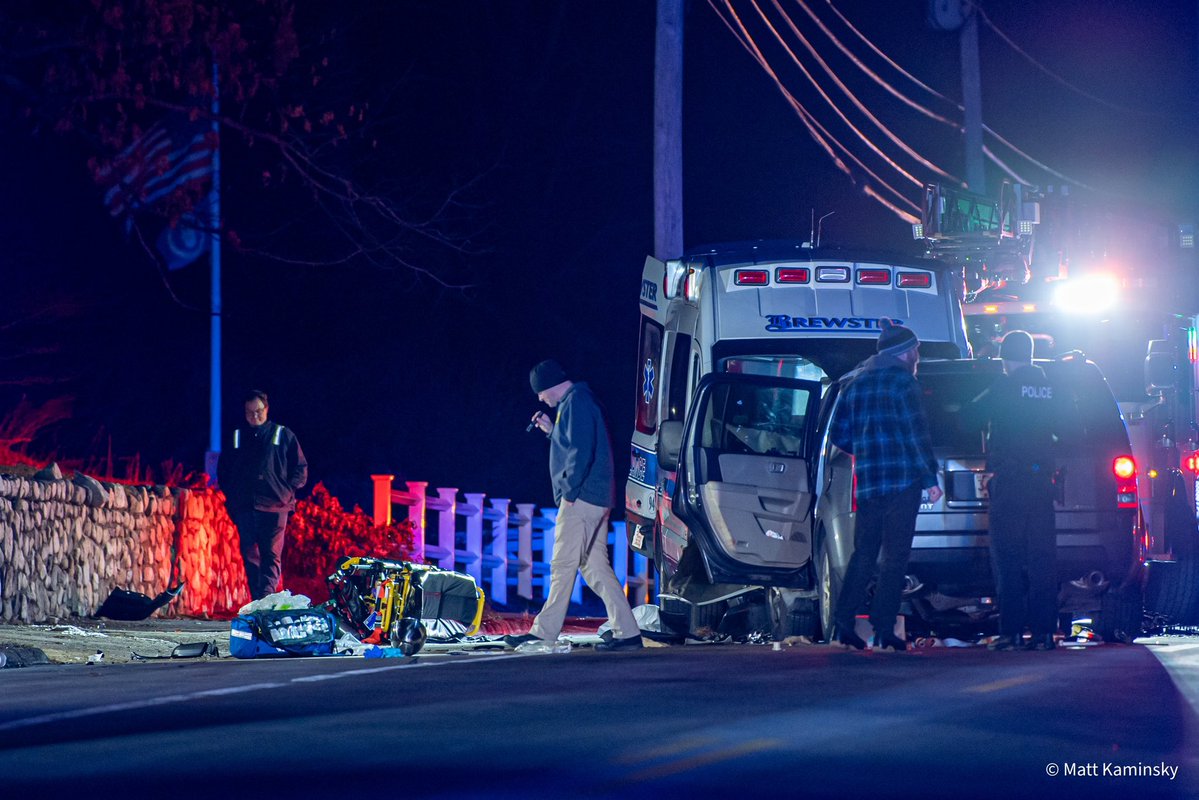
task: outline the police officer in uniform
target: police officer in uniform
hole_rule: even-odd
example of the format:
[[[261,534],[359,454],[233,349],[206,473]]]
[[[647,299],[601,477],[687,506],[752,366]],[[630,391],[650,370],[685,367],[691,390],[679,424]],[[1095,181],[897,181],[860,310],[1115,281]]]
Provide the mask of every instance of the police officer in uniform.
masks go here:
[[[992,474],[989,484],[990,553],[1000,607],[999,638],[989,646],[996,650],[1028,649],[1053,650],[1057,619],[1056,538],[1053,492],[1053,448],[1060,417],[1059,404],[1042,368],[1033,364],[1033,339],[1026,331],[1014,330],[1005,335],[1000,348],[1004,374],[973,402],[980,417],[989,421],[987,468]],[[1023,644],[1023,634],[1026,625],[1032,633],[1030,642]]]

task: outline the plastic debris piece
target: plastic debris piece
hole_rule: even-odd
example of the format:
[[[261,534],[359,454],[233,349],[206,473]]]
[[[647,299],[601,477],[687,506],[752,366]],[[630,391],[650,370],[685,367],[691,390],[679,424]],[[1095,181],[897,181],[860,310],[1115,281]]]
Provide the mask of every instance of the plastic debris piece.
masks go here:
[[[566,654],[571,652],[571,645],[569,641],[559,640],[552,642],[538,640],[524,643],[515,648],[515,652],[521,654]]]

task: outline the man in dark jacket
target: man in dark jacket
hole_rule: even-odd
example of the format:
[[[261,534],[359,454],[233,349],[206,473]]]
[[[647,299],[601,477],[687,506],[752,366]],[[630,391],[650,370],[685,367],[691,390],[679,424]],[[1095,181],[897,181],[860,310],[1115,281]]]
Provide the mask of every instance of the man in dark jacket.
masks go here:
[[[937,479],[937,468],[918,385],[914,377],[919,360],[918,339],[912,330],[883,319],[876,354],[862,363],[850,376],[839,400],[830,433],[833,444],[854,456],[857,506],[854,528],[854,547],[834,614],[837,639],[843,644],[862,650],[867,644],[854,630],[855,611],[864,603],[871,576],[878,561],[879,575],[869,613],[877,649],[906,650],[906,643],[894,634],[904,578],[923,488],[928,490],[929,502],[936,503],[942,495]]]
[[[615,497],[612,451],[604,418],[598,403],[587,384],[570,381],[559,363],[547,359],[532,369],[529,381],[539,400],[558,410],[554,421],[541,411],[534,415],[531,423],[548,435],[550,442],[549,466],[557,510],[549,590],[543,607],[528,634],[504,637],[512,648],[534,640],[556,641],[568,608],[576,576],[579,571],[590,588],[603,600],[612,628],[613,640],[596,645],[598,652],[641,649],[640,630],[622,588],[610,564],[607,551],[607,522]]]
[[[1004,375],[974,401],[974,416],[989,420],[987,470],[993,474],[988,484],[991,557],[1000,609],[999,637],[990,648],[1009,651],[1021,645],[1026,624],[1033,635],[1025,649],[1052,650],[1057,626],[1056,537],[1053,491],[1053,448],[1062,413],[1044,371],[1033,363],[1033,340],[1026,331],[1013,330],[1004,337],[1000,349]]]
[[[222,453],[218,466],[218,482],[226,497],[226,508],[239,533],[240,547],[251,598],[259,599],[275,591],[281,576],[281,558],[287,521],[295,506],[295,491],[306,484],[308,465],[295,435],[285,427],[267,420],[269,406],[267,393],[254,389],[245,397],[245,416],[249,427],[235,429],[230,446]]]

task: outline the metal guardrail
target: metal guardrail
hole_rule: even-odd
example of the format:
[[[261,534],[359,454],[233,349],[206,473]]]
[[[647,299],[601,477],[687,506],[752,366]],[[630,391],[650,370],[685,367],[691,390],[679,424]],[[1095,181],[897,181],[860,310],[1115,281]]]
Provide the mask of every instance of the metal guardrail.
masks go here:
[[[373,521],[380,525],[391,524],[393,505],[406,506],[414,535],[414,558],[472,575],[495,605],[509,605],[511,588],[519,598],[544,600],[548,590],[557,508],[538,508],[532,503],[513,503],[508,499],[493,498],[487,501],[485,493],[463,493],[466,502],[459,502],[457,488],[437,488],[435,497],[428,494],[428,482],[406,481],[406,490],[394,489],[392,475],[373,475]],[[629,548],[625,522],[610,522],[607,538],[611,551],[614,570],[633,606],[648,602],[652,584],[648,559]],[[581,604],[583,580],[576,577],[571,600]],[[430,513],[436,515],[435,526],[428,525]]]

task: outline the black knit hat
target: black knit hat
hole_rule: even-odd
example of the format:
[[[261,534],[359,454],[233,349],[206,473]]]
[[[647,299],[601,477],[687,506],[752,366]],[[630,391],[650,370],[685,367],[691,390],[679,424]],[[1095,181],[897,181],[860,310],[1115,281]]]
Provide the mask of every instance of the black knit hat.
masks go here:
[[[881,354],[897,356],[911,349],[916,348],[919,344],[917,337],[913,331],[886,318],[879,318],[881,332],[877,342],[877,352]]]
[[[551,359],[543,361],[531,369],[529,377],[531,386],[535,394],[539,394],[544,391],[568,380],[568,376],[558,362]]]
[[[1000,349],[1000,359],[1026,363],[1031,363],[1033,359],[1034,343],[1030,334],[1022,330],[1014,330],[1007,333],[1003,338]]]

